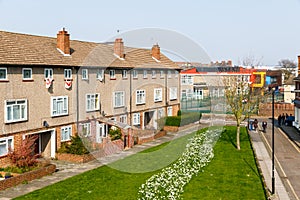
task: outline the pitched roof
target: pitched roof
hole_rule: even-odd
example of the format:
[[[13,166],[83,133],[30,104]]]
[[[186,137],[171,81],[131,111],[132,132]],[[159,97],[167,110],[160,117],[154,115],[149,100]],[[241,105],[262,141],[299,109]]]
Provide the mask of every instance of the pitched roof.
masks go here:
[[[56,38],[8,32],[0,31],[0,64],[15,65],[42,65],[65,66],[90,66],[113,67],[131,67],[129,68],[137,67],[142,68],[146,67],[153,68],[166,68],[179,69],[179,67],[164,55],[161,56],[160,62],[158,62],[152,58],[150,49],[129,48],[125,46],[125,51],[126,55],[125,59],[120,59],[115,56],[113,45],[100,43],[70,40],[71,54],[70,56],[63,55],[56,47],[57,42]]]

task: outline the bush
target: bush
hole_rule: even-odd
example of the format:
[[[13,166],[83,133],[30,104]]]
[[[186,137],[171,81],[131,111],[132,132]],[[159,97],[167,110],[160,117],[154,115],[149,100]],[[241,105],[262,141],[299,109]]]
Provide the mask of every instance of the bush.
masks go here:
[[[58,151],[60,153],[68,153],[78,155],[88,154],[89,152],[84,145],[80,137],[78,135],[76,136],[71,138],[71,144],[63,143],[61,147]]]
[[[202,114],[198,112],[181,112],[177,114],[181,114],[178,116],[171,116],[162,118],[158,120],[159,127],[161,127],[163,123],[167,126],[178,126],[176,127],[182,126],[199,121],[201,118]]]
[[[36,166],[36,165],[38,162],[37,158],[41,157],[40,156],[39,154],[35,154],[34,150],[35,148],[36,143],[35,142],[38,136],[36,135],[32,135],[34,136],[27,136],[23,141],[22,139],[22,143],[19,148],[12,151],[12,149],[9,149],[9,152],[8,157],[13,165],[19,168],[28,169],[31,167]]]
[[[115,140],[121,139],[122,138],[122,134],[120,129],[118,128],[114,129],[110,129],[109,132],[110,137],[112,141]]]

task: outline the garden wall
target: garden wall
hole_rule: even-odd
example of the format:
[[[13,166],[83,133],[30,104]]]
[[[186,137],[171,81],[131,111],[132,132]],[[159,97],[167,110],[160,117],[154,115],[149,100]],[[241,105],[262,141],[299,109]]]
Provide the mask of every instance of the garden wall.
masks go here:
[[[28,181],[31,181],[35,179],[38,179],[44,176],[54,173],[56,169],[56,166],[52,164],[48,164],[50,165],[43,167],[39,169],[28,172],[26,172],[17,176],[13,177],[0,181],[0,190],[4,190],[6,189]]]
[[[64,153],[56,153],[56,158],[59,160],[70,162],[77,163],[85,163],[95,159],[93,155],[89,154],[79,155]]]

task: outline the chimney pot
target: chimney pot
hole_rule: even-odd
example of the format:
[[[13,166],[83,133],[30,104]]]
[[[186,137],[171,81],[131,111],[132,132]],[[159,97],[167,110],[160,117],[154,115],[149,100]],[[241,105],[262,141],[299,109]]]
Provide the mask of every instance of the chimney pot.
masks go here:
[[[152,57],[153,57],[158,60],[162,59],[161,58],[160,53],[160,48],[158,44],[157,44],[153,45],[153,46],[151,50]]]
[[[70,33],[69,35],[67,31],[65,31],[65,28],[62,29],[64,30],[59,31],[59,33],[57,35],[57,48],[61,50],[64,54],[66,54],[70,55]]]
[[[122,38],[116,38],[114,44],[114,55],[115,53],[118,57],[122,58],[125,58],[124,49],[124,44],[122,40]]]

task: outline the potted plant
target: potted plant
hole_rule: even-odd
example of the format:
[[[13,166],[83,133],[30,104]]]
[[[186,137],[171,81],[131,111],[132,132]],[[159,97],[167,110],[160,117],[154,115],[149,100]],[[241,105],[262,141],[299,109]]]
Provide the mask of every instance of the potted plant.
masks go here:
[[[10,172],[6,172],[5,175],[5,179],[11,178],[12,176]]]

